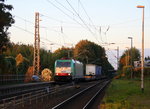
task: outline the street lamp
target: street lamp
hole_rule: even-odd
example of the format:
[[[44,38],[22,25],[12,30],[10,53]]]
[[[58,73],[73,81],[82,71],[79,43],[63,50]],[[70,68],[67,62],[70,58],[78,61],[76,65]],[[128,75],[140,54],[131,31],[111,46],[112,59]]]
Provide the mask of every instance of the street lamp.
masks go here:
[[[133,39],[132,37],[128,37],[128,39],[131,39],[131,46],[130,55],[131,59],[130,57],[131,61],[130,63],[131,65],[131,80],[132,78],[132,73],[133,75],[132,66],[132,52],[133,42],[132,38]]]
[[[129,47],[125,47],[127,48],[126,55],[126,68],[128,66],[129,60]]]
[[[144,91],[144,80],[143,82],[144,78],[144,9],[145,7],[140,5],[136,7],[138,8],[142,8],[143,9],[142,16],[142,51],[141,64],[141,89],[143,93]]]
[[[117,46],[117,49],[115,49],[117,52],[117,71],[119,68],[119,46]]]
[[[132,37],[128,37],[128,39],[131,39],[131,54],[130,52],[131,56],[131,67],[132,65],[132,54],[133,42],[133,38]]]

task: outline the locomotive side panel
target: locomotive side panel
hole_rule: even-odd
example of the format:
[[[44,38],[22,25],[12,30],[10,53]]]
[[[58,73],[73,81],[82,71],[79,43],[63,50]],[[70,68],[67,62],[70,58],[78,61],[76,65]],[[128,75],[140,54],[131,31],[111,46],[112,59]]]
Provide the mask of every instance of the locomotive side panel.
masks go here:
[[[75,70],[73,78],[74,79],[84,78],[83,69],[83,64],[81,62],[77,61],[76,60],[74,66]]]

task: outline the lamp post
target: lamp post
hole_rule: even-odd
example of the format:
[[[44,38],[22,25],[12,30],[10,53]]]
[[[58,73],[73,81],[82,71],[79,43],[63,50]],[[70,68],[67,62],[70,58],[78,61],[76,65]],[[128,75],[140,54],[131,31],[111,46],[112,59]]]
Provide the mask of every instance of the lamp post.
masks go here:
[[[130,61],[131,69],[131,80],[132,78],[132,73],[133,75],[132,66],[132,52],[133,42],[133,38],[132,37],[128,37],[128,39],[131,39],[131,45],[130,56],[131,58],[130,59],[131,63]]]
[[[143,82],[144,78],[144,9],[145,7],[140,5],[136,7],[138,8],[142,8],[143,12],[142,13],[142,51],[141,64],[141,89],[143,93],[144,91],[144,80]]]
[[[119,46],[117,46],[117,49],[115,49],[117,52],[117,66],[116,67],[118,71],[119,67]]]
[[[126,55],[126,68],[128,66],[129,60],[129,47],[125,47],[127,48]]]

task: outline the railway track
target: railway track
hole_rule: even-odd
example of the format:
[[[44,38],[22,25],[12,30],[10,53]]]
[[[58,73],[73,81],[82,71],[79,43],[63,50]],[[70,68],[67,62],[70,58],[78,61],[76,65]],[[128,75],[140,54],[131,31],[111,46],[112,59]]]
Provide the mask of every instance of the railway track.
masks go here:
[[[37,83],[29,83],[23,84],[11,85],[1,86],[0,89],[0,100],[7,98],[9,98],[14,96],[23,94],[35,91],[40,90],[48,86],[54,85],[52,84],[55,82],[39,82]]]
[[[91,109],[91,107],[93,103],[93,102],[100,93],[101,92],[103,91],[106,86],[107,86],[110,81],[106,81],[102,83],[100,82],[88,87],[88,88],[85,89],[75,94],[69,98],[60,103],[53,107],[51,108],[54,109]]]
[[[62,85],[67,83],[63,82],[56,82],[53,81],[49,82],[40,82],[30,83],[20,84],[12,85],[0,86],[0,100],[13,97],[13,96],[26,94],[27,93],[33,92],[45,89],[49,87],[54,87],[56,85]]]
[[[19,108],[26,109],[34,109],[32,108],[41,109],[45,109],[50,108],[50,109],[54,107],[59,103],[66,100],[66,99],[75,94],[80,92],[80,91],[84,90],[88,87],[89,87],[94,84],[98,82],[96,81],[92,81],[94,82],[89,82],[81,83],[74,85],[73,83],[57,85],[56,84],[52,86],[48,87],[46,87],[43,89],[19,95],[18,95],[1,100],[0,101],[0,108],[3,109],[11,109],[13,106],[16,109],[21,109]],[[101,80],[101,82],[99,83],[99,87],[101,87],[101,85],[100,84],[105,80]],[[78,87],[79,85],[80,87],[80,88]],[[92,86],[91,89],[93,89]]]
[[[50,94],[53,94],[59,91],[61,91],[65,88],[66,89],[70,87],[72,87],[72,83],[66,84],[62,83],[61,86],[60,83],[56,83],[59,84],[59,86],[56,85],[56,84],[52,86],[53,85],[49,86],[44,86],[40,87],[39,85],[39,88],[36,88],[25,90],[21,92],[20,93],[22,94],[17,94],[20,92],[15,93],[15,96],[14,93],[12,97],[12,93],[10,94],[11,96],[0,100],[0,109],[2,108],[3,109],[11,109],[11,107],[14,107],[19,109],[21,107],[25,107],[25,104],[28,104],[30,106],[33,102],[33,101],[37,102],[40,98],[41,101],[41,98],[43,102],[44,99],[42,99]]]

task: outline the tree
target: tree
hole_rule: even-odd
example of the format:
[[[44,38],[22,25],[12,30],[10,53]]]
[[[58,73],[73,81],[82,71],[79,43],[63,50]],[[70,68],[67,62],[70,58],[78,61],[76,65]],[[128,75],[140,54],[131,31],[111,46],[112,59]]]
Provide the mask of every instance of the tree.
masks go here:
[[[16,62],[14,57],[8,56],[9,57],[4,57],[4,60],[2,61],[3,63],[2,67],[0,69],[1,70],[1,74],[15,74],[16,72]]]
[[[25,75],[26,71],[27,72],[29,65],[29,60],[24,57],[22,58],[24,58],[22,62],[21,62],[16,66],[17,72],[16,73],[18,74]]]
[[[32,65],[33,63],[33,53],[34,49],[32,45],[18,44],[11,43],[11,47],[8,48],[6,52],[5,50],[5,53],[2,53],[6,55],[6,56],[10,56],[17,57],[18,54],[22,54],[21,55],[29,60],[29,64]]]
[[[63,48],[59,48],[56,50],[55,51],[52,55],[52,57],[50,63],[50,69],[53,73],[54,71],[54,64],[57,59],[66,58],[72,58],[73,56],[73,49],[75,48],[71,48],[61,47]]]
[[[51,64],[53,63],[52,57],[52,53],[47,51],[43,49],[41,49],[40,52],[40,68],[41,72],[44,68],[46,68],[53,69],[51,68],[55,65]]]
[[[112,76],[109,74],[109,70],[114,70],[113,66],[110,64],[106,56],[105,49],[99,45],[87,40],[82,40],[77,44],[76,45],[74,51],[74,58],[84,63],[84,65],[87,64],[95,64],[101,66],[102,66],[103,74],[105,75]]]
[[[78,60],[79,60],[85,64],[88,63],[100,65],[102,64],[103,60],[104,59],[106,55],[105,56],[105,52],[104,48],[103,48],[100,46],[90,41],[86,40],[82,40],[77,44],[76,45],[74,51],[74,58]]]
[[[125,50],[121,57],[119,63],[120,61],[119,68],[120,69],[124,68],[122,67],[126,65],[126,62],[128,66],[131,62],[131,57],[132,59],[132,66],[134,63],[134,61],[139,61],[141,56],[140,55],[140,51],[134,47],[131,49]],[[132,51],[132,58],[131,56],[130,52],[131,53]],[[128,61],[128,62],[125,61],[129,60]]]
[[[4,4],[4,1],[6,0],[0,0],[0,54],[2,54],[6,49],[9,44],[9,39],[8,34],[10,33],[7,32],[9,27],[15,22],[13,18],[13,17],[9,11],[11,11],[13,9],[12,5],[8,5]]]
[[[16,64],[17,66],[24,61],[24,59],[22,55],[21,54],[20,52],[16,57],[15,60],[16,58]]]
[[[140,59],[140,51],[134,47],[134,48],[126,50],[125,50],[120,59],[119,64],[119,70],[122,72],[126,73],[126,74],[129,78],[131,74],[131,78],[134,74],[134,71],[132,75],[131,73],[133,70],[133,66],[131,66],[130,62],[131,64],[131,57],[132,59],[132,65],[134,65],[134,61],[139,61]],[[132,58],[131,56],[130,52],[131,53],[132,51]]]
[[[148,60],[150,60],[150,56],[149,56],[145,57],[146,62]]]
[[[73,48],[69,48],[63,47],[62,48],[58,48],[56,51],[55,49],[54,56],[56,59],[65,58],[69,58],[73,57]]]

